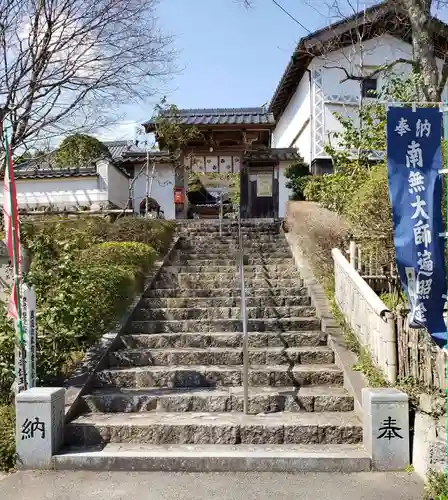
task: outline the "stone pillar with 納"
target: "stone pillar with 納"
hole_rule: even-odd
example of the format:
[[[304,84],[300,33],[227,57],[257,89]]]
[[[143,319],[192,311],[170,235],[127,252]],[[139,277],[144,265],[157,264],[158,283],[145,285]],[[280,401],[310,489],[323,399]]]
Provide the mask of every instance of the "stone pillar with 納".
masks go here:
[[[372,459],[372,468],[376,470],[404,470],[410,463],[409,420],[409,413],[408,396],[399,390],[391,388],[363,388],[362,393],[362,399],[364,419],[363,426],[364,444]]]
[[[36,387],[16,394],[16,446],[17,464],[18,468],[35,469],[50,469],[52,465],[52,458],[59,450],[63,443],[63,431],[65,412],[65,388],[40,388]]]

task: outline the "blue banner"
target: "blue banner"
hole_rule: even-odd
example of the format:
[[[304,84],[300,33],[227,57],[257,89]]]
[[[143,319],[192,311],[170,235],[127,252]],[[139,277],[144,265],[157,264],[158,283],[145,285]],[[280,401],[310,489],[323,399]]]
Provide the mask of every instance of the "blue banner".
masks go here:
[[[442,114],[438,108],[423,108],[414,110],[402,107],[390,107],[387,114],[387,158],[390,196],[391,200],[397,265],[401,281],[409,300],[410,308],[410,327],[415,328],[426,328],[431,334],[434,340],[442,347],[446,344],[446,327],[443,317],[446,289],[446,282],[444,258],[444,239],[438,235],[444,231],[441,208],[442,198],[442,182],[439,171],[442,167],[441,140],[442,136]]]

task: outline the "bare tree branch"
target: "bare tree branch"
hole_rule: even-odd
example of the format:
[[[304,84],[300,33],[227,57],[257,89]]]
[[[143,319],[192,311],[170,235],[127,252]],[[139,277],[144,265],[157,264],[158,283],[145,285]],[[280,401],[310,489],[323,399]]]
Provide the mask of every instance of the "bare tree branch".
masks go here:
[[[343,79],[338,83],[343,83],[349,80],[362,81],[368,79],[373,78],[379,74],[387,71],[391,69],[398,64],[408,64],[414,67],[416,66],[416,61],[409,59],[403,58],[399,58],[389,63],[380,66],[371,72],[367,73],[363,75],[356,75],[352,74],[345,68],[341,66],[333,66],[323,65],[327,69],[337,69],[344,72],[347,77]]]
[[[159,0],[38,0],[0,0],[0,106],[7,108],[10,139],[13,148],[26,148],[27,144],[35,140],[81,129],[92,129],[108,122],[115,117],[120,105],[141,101],[154,94],[157,88],[172,71],[173,52],[170,37],[162,35],[157,27],[156,8]]]

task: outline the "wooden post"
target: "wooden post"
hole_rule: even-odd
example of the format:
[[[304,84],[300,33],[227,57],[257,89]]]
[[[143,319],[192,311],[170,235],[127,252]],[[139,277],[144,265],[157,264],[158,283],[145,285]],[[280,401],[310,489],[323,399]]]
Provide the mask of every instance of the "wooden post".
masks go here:
[[[356,242],[352,240],[351,239],[349,246],[349,261],[353,268],[354,267],[356,270]]]

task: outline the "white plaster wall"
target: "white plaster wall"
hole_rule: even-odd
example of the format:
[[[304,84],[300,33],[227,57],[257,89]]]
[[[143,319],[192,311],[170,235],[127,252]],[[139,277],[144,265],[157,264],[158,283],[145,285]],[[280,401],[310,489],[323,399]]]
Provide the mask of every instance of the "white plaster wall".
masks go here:
[[[291,163],[292,162],[286,162],[284,161],[279,163],[279,217],[284,218],[286,214],[287,204],[289,198],[292,194],[292,191],[286,188],[286,182],[287,180],[285,176],[285,172]]]
[[[173,166],[166,164],[157,164],[150,197],[156,200],[160,205],[166,219],[175,219],[174,189],[175,185],[175,174]],[[146,174],[142,173],[134,184],[134,211],[139,212],[140,202],[145,199],[146,187]],[[135,169],[135,176],[141,171],[141,166],[137,166]]]
[[[332,145],[338,142],[337,141],[333,134],[338,132],[342,132],[343,128],[341,124],[336,115],[341,114],[345,117],[350,117],[354,120],[355,124],[358,122],[358,105],[351,105],[329,104],[325,104],[325,139],[326,143],[331,141]]]
[[[309,121],[303,129],[302,132],[295,142],[293,146],[297,149],[302,157],[303,157],[304,161],[310,165],[311,161],[311,144],[312,146],[311,137],[311,120],[307,120]]]
[[[350,46],[313,59],[309,69],[323,69],[323,91],[326,96],[337,95],[343,95],[360,96],[360,81],[349,80],[342,82],[346,78],[346,74],[341,68],[347,69],[348,74],[361,75],[361,67],[364,74],[368,74],[380,66],[394,61],[400,58],[412,59],[412,46],[398,38],[386,34],[380,37],[362,42],[362,51],[358,45]],[[396,74],[409,74],[411,70],[410,64],[398,64],[391,69]],[[379,87],[384,80],[384,76],[378,75]]]
[[[357,106],[348,104],[342,105],[334,103],[334,96],[350,96],[357,99],[362,95],[359,81],[349,80],[342,82],[346,77],[343,67],[349,74],[360,75],[362,67],[364,74],[368,74],[382,65],[393,62],[399,58],[412,59],[412,46],[398,38],[386,34],[380,37],[362,43],[362,52],[357,45],[344,48],[313,59],[308,69],[312,71],[323,70],[324,118],[324,131],[325,141],[333,133],[341,130],[340,124],[334,116],[333,112],[340,112],[347,116],[356,116]],[[309,164],[312,160],[310,152],[314,134],[314,123],[311,123],[309,134],[305,128],[297,139],[295,138],[308,118],[314,120],[311,115],[308,73],[305,72],[289,104],[280,118],[274,131],[272,141],[273,147],[297,147],[300,153]],[[410,74],[411,66],[407,64],[397,64],[391,70],[394,74],[401,75]],[[384,79],[388,76],[381,74],[377,76],[379,89],[384,83]],[[448,96],[448,84],[445,88],[443,100]],[[438,60],[438,66],[442,67],[443,62]]]
[[[97,163],[98,183],[100,189],[108,191],[108,201],[120,208],[124,208],[126,205],[129,193],[129,187],[130,179],[114,165],[105,159]]]
[[[296,91],[277,124],[273,132],[272,139],[272,147],[281,148],[291,147],[295,141],[297,135],[307,120],[310,116],[310,100],[309,77],[307,71],[300,82]]]
[[[107,191],[99,189],[98,184],[98,179],[95,175],[91,177],[75,177],[59,179],[18,179],[16,182],[18,203],[20,207],[47,206],[51,204],[61,206],[86,206],[107,201],[108,198]],[[0,202],[3,203],[3,194],[1,191],[0,196]]]
[[[107,178],[108,182],[108,191],[109,201],[115,205],[120,208],[124,208],[127,202],[129,194],[129,185],[130,179],[122,172],[115,166],[110,164],[108,168]]]

